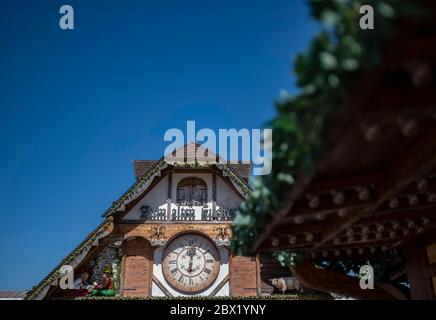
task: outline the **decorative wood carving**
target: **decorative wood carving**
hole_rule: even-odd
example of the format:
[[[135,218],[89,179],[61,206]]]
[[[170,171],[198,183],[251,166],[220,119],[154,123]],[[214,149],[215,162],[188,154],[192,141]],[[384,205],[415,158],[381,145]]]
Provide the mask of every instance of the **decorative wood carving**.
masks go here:
[[[166,229],[166,227],[161,225],[159,226],[152,226],[151,228],[154,232],[150,237],[150,242],[152,246],[161,246],[165,245],[166,241],[165,235],[164,233]]]
[[[230,244],[230,236],[227,231],[229,228],[226,226],[222,227],[219,227],[215,229],[219,232],[218,233],[215,238],[215,242],[217,246],[229,246]]]
[[[364,290],[359,287],[359,278],[356,278],[341,274],[316,268],[308,259],[291,268],[292,274],[300,280],[304,287],[328,293],[335,293],[341,295],[358,299],[380,299],[385,300],[398,299],[405,300],[406,298],[401,292],[401,291],[391,286],[384,284],[380,286],[379,284],[375,283],[374,289],[368,289]]]

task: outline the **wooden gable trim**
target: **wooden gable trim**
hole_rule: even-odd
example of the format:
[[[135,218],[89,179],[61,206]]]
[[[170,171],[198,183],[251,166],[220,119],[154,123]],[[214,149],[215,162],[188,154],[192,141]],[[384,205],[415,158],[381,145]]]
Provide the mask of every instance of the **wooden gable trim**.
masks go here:
[[[352,209],[352,214],[347,215],[347,217],[324,232],[323,240],[315,246],[319,247],[331,240],[345,229],[360,219],[364,215],[375,210],[391,197],[394,196],[409,186],[413,182],[420,177],[432,171],[436,166],[436,142],[434,138],[436,135],[436,129],[433,129],[412,147],[404,152],[402,157],[388,174],[384,192],[378,198],[374,204],[363,209]]]
[[[220,174],[218,175],[217,176],[222,179],[220,180],[222,181],[238,196],[241,200],[245,200],[246,199],[245,196],[240,193],[228,179],[221,174]]]
[[[155,177],[153,181],[143,193],[134,200],[126,205],[125,211],[116,211],[116,222],[120,222],[148,193],[160,182],[167,176],[169,180],[168,193],[168,197],[172,196],[171,192],[172,188],[171,186],[173,173],[211,173],[213,178],[215,176],[215,182],[213,182],[213,191],[215,192],[214,196],[216,200],[216,177],[219,176],[224,183],[243,201],[245,198],[234,186],[229,180],[229,178],[223,176],[222,171],[216,168],[212,167],[208,169],[179,169],[175,167],[168,167],[163,169],[160,176]]]
[[[164,179],[171,172],[171,168],[165,168],[164,170],[163,168],[161,175],[157,177],[155,177],[153,181],[143,193],[134,200],[128,204],[127,203],[126,207],[124,211],[117,211],[118,215],[116,217],[116,222],[118,222],[124,218],[147,194],[156,187],[156,185]]]

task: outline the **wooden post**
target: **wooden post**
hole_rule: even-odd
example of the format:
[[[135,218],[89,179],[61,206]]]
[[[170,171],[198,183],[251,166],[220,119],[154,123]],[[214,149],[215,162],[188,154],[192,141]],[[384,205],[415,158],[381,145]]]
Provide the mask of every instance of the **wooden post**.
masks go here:
[[[258,258],[254,257],[234,256],[232,255],[229,266],[230,279],[229,277],[230,292],[231,296],[250,297],[257,296],[259,288],[258,287],[259,280],[258,269]]]
[[[126,247],[123,277],[123,297],[130,297],[147,296],[151,295],[153,267],[153,249],[147,239],[139,238],[135,238],[130,240],[127,238],[125,249]]]
[[[260,256],[258,253],[256,256],[256,268],[257,286],[257,296],[261,296],[261,285],[262,281],[261,278],[261,263]]]
[[[406,266],[407,274],[411,289],[411,298],[414,300],[424,300],[435,299],[432,286],[432,276],[436,276],[436,271],[434,275],[431,271],[432,267],[428,265],[426,250],[426,241],[420,240],[409,242],[404,248],[404,254],[406,262]]]
[[[212,216],[214,216],[216,211],[216,173],[214,172],[212,176]]]
[[[125,277],[126,259],[126,241],[123,241],[121,248],[122,251],[121,268],[119,283],[119,292],[121,297],[124,297],[124,283]]]
[[[172,192],[172,172],[170,171],[168,175],[168,185],[167,202],[167,220],[170,220],[171,218],[171,210]]]
[[[392,286],[385,283],[375,283],[374,289],[368,290],[362,290],[359,285],[359,278],[350,276],[343,274],[316,268],[310,260],[307,259],[290,268],[294,277],[297,277],[302,284],[304,288],[308,288],[327,293],[334,293],[359,299],[382,300],[386,300],[397,299],[406,300],[406,298],[400,290]]]

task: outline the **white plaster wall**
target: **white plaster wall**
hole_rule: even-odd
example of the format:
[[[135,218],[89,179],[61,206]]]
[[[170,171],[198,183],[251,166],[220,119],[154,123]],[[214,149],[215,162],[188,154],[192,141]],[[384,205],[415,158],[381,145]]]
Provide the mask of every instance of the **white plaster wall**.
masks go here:
[[[225,285],[218,291],[216,295],[217,297],[220,296],[224,296],[226,297],[230,295],[229,282],[228,280]]]
[[[217,206],[229,209],[237,209],[242,201],[240,197],[223,181],[221,177],[217,177]]]
[[[167,208],[168,176],[165,177],[122,219],[127,220],[135,220],[140,219],[141,213],[140,207],[144,205],[149,206],[155,210],[162,208],[166,210]],[[178,208],[176,203],[177,197],[177,184],[184,178],[196,177],[204,180],[207,186],[208,201],[207,203],[209,208],[212,208],[213,184],[212,173],[174,173],[172,179],[172,184],[171,188],[172,192],[171,207],[171,211]],[[217,191],[216,189],[217,199],[216,207],[219,208],[234,209],[238,208],[242,200],[222,179],[221,177],[217,176]],[[195,206],[190,209],[195,209],[195,220],[201,220],[201,216],[203,207],[199,206]]]
[[[228,250],[222,247],[218,247],[218,252],[219,250],[221,264],[219,273],[214,283],[208,288],[204,291],[199,293],[193,294],[186,294],[178,291],[171,287],[166,281],[162,271],[162,256],[166,246],[155,249],[154,253],[154,257],[153,274],[165,287],[174,297],[183,296],[208,296],[217,286],[229,273],[229,268],[228,261],[229,259]],[[225,285],[218,293],[222,296],[230,296],[229,286]],[[164,293],[158,288],[153,290],[154,286],[158,287],[153,283],[152,290],[152,295],[160,296]]]
[[[140,209],[144,205],[150,206],[152,209],[164,208],[166,209],[166,202],[168,191],[168,176],[165,176],[135,207],[131,209],[131,210],[122,220],[133,220],[140,219],[142,213]]]
[[[141,213],[140,207],[144,205],[149,206],[155,210],[159,208],[167,209],[168,176],[166,176],[123,218],[126,220],[135,220],[140,219]],[[177,185],[183,178],[196,177],[204,180],[207,185],[208,191],[208,206],[212,209],[213,182],[212,173],[173,173],[171,190],[172,190],[171,208],[177,209],[176,203],[177,197]],[[233,209],[238,208],[242,200],[221,178],[217,176],[217,208]],[[189,296],[189,294],[185,294],[177,291],[170,286],[166,281],[162,272],[162,257],[165,247],[159,247],[154,250],[153,272],[154,276],[158,279],[173,296]],[[208,296],[216,287],[229,273],[229,267],[228,262],[229,258],[227,249],[219,247],[220,261],[221,261],[220,270],[216,280],[209,288],[202,292],[194,295]],[[152,296],[165,296],[164,292],[153,282],[152,285]],[[229,296],[230,292],[228,282],[220,290],[216,296]],[[202,207],[193,207],[196,211],[196,220],[201,220],[201,213]]]
[[[154,281],[152,283],[152,296],[155,297],[165,297],[165,293],[158,287]]]

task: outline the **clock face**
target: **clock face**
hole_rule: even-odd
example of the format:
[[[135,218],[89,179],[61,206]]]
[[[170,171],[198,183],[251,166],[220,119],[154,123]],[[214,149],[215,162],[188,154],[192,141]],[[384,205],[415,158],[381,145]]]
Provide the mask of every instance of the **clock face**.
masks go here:
[[[201,291],[209,287],[214,281],[218,275],[220,266],[219,253],[214,244],[208,239],[202,236],[195,234],[186,234],[176,238],[170,242],[165,250],[162,265],[164,277],[173,288],[184,292],[191,293]]]

